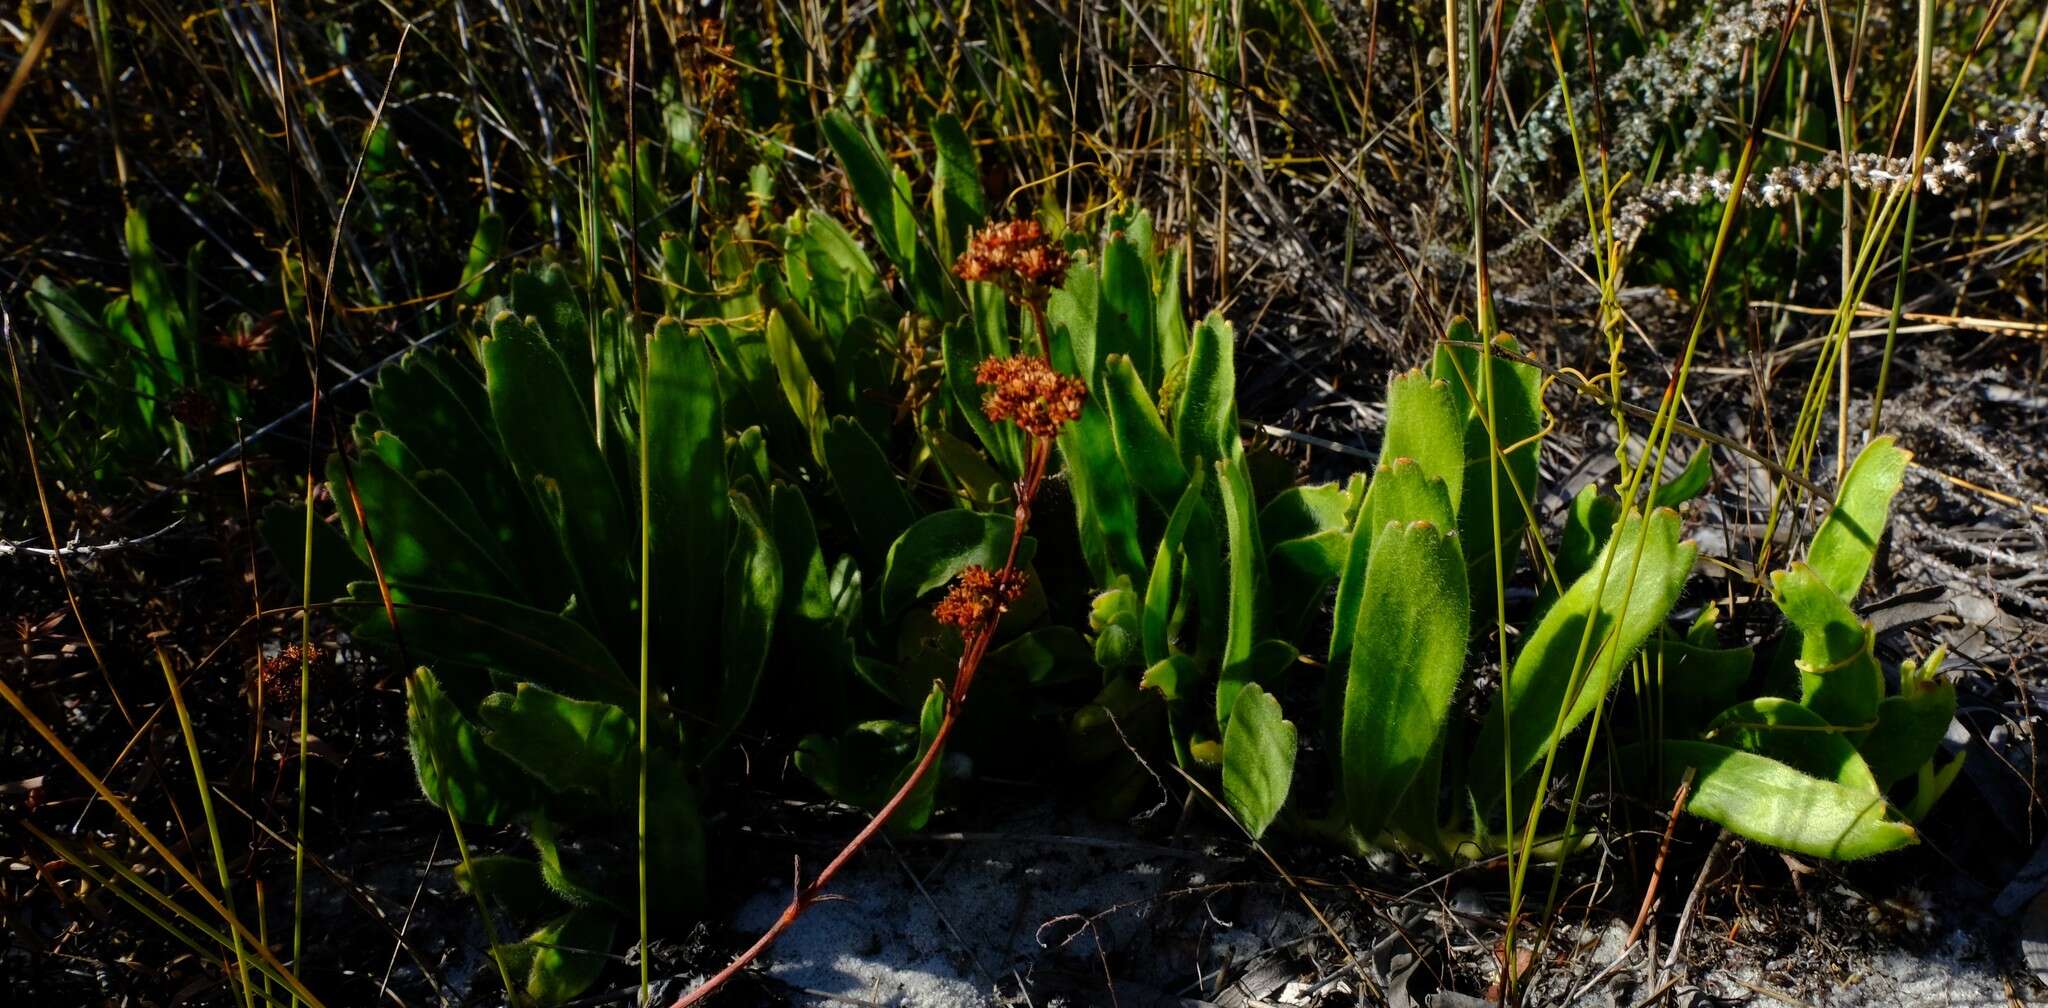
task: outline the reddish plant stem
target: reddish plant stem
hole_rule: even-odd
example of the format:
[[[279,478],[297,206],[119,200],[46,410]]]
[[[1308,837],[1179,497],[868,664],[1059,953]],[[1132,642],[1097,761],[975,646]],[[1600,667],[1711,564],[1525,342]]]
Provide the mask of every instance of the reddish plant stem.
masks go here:
[[[670,1008],[687,1008],[706,999],[765,952],[808,908],[824,896],[827,884],[896,813],[933,769],[963,707],[968,689],[1008,607],[999,596],[986,617],[965,632],[963,649],[949,693],[943,718],[929,746],[898,790],[811,882],[799,888],[772,926],[754,943],[719,972],[675,1001]],[[998,585],[1013,585],[1020,576],[1016,568],[1022,540],[1051,456],[1052,438],[1034,436],[1024,476],[1018,483],[1012,535],[1005,561],[998,575]],[[1043,315],[1039,314],[1041,340],[1044,336]]]

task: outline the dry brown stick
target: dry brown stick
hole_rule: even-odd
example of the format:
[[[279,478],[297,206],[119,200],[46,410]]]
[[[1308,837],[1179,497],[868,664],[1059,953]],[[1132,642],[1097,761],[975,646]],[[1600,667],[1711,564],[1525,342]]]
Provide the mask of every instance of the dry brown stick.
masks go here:
[[[74,0],[56,0],[51,9],[47,12],[25,48],[4,92],[0,92],[0,127],[4,127],[12,108],[41,58],[57,26],[64,21]]]
[[[1639,939],[1654,907],[1678,820],[1690,791],[1697,769],[1688,767],[1676,794],[1638,913],[1615,959],[1573,994],[1569,1000],[1576,1001],[1584,997],[1596,986],[1614,973],[1627,959],[1630,952]]]

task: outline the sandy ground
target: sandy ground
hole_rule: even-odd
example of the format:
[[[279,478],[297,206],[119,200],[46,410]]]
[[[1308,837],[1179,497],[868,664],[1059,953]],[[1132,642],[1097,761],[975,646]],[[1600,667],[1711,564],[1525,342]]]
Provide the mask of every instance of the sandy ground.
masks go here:
[[[1246,861],[1242,844],[1173,849],[1143,842],[1116,828],[1046,808],[1034,807],[978,833],[938,834],[879,847],[834,887],[843,897],[817,906],[776,946],[766,970],[797,1005],[856,1004],[927,1008],[1082,1005],[1247,1006],[1381,1005],[1474,1008],[1484,1001],[1440,988],[1479,992],[1494,973],[1487,902],[1469,888],[1407,905],[1346,897],[1337,890],[1309,887],[1331,926],[1367,965],[1362,984],[1327,929],[1263,861]],[[1875,923],[1857,933],[1866,913],[1852,896],[1819,894],[1832,912],[1812,915],[1811,933],[1770,951],[1696,934],[1690,963],[1647,963],[1640,944],[1624,966],[1595,979],[1621,948],[1626,922],[1608,922],[1566,935],[1528,1003],[1585,1006],[1817,1005],[1856,1008],[2048,1004],[2019,963],[2017,925],[1968,906],[1942,906],[1903,928]],[[737,912],[732,924],[743,933],[766,928],[787,901],[787,889],[763,889]]]

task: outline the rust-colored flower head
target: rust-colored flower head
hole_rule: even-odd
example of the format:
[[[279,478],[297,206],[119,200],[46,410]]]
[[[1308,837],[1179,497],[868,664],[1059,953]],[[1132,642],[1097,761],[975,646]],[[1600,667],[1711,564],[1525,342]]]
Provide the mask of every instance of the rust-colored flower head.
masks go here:
[[[994,614],[998,614],[1021,595],[1023,586],[1021,576],[1015,575],[1006,578],[1000,573],[979,565],[972,565],[961,571],[948,593],[934,609],[933,614],[938,621],[955,627],[964,634],[971,632]]]
[[[287,708],[295,706],[298,700],[302,662],[311,667],[310,671],[316,675],[321,671],[323,655],[319,648],[291,643],[282,647],[276,655],[263,661],[258,670],[258,686],[263,692],[268,703],[276,707]]]
[[[1056,436],[1060,427],[1079,416],[1086,389],[1081,380],[1055,371],[1042,357],[1026,355],[1006,358],[986,358],[977,366],[976,381],[986,389],[982,405],[983,414],[993,422],[1009,421],[1032,436],[1046,438]]]
[[[1038,222],[1029,218],[990,224],[975,233],[953,267],[955,274],[963,280],[997,283],[1018,293],[1017,286],[1029,289],[1045,289],[1057,284],[1068,267],[1069,259],[1065,252],[1052,242]]]
[[[219,407],[213,399],[197,388],[186,388],[173,393],[169,399],[168,410],[172,417],[187,427],[197,430],[209,429],[221,420]]]

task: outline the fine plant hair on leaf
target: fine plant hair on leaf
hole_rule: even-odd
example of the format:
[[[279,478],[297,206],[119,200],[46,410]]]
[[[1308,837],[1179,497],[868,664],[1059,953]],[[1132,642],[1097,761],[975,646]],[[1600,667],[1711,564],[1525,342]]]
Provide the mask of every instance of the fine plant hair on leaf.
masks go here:
[[[1883,796],[1815,777],[1768,757],[1706,742],[1667,740],[1660,743],[1665,791],[1675,791],[1686,768],[1697,770],[1686,809],[1737,834],[1794,853],[1839,860],[1853,860],[1884,853],[1914,843],[1918,837],[1910,825],[1888,819]],[[1649,753],[1636,751],[1631,759],[1648,760]]]
[[[1616,676],[1669,611],[1692,568],[1698,546],[1680,542],[1680,523],[1676,513],[1664,508],[1645,516],[1630,513],[1590,570],[1569,587],[1528,636],[1482,726],[1471,765],[1476,768],[1471,784],[1482,808],[1499,799],[1503,778],[1489,770],[1504,766],[1518,778],[1573,732],[1614,684]],[[1511,750],[1503,750],[1503,720],[1511,720]]]
[[[1834,725],[1857,730],[1857,737],[1874,722],[1886,685],[1873,652],[1870,625],[1856,616],[1846,600],[1834,591],[1812,567],[1796,562],[1789,570],[1772,573],[1772,596],[1796,633],[1799,650],[1795,664],[1798,671],[1801,702]]]
[[[1188,481],[1188,472],[1136,368],[1128,356],[1114,355],[1106,358],[1102,386],[1117,449],[1132,482],[1163,510],[1171,510]]]
[[[1801,771],[1866,794],[1882,794],[1870,769],[1848,738],[1814,711],[1794,701],[1775,697],[1763,697],[1728,708],[1710,725],[1705,734],[1706,739],[1777,760]]]
[[[1372,842],[1424,766],[1441,733],[1462,675],[1470,624],[1470,604],[1464,559],[1454,535],[1428,521],[1391,521],[1375,535],[1348,662],[1339,747],[1344,812],[1349,825],[1361,840]]]
[[[1813,536],[1807,561],[1825,584],[1844,600],[1853,600],[1868,575],[1893,502],[1913,454],[1897,447],[1894,437],[1886,436],[1875,439],[1862,450],[1842,481],[1837,500]]]
[[[1222,778],[1224,800],[1254,841],[1260,838],[1278,815],[1288,795],[1293,775],[1297,738],[1296,726],[1282,717],[1280,702],[1255,683],[1247,683],[1235,693],[1234,706],[1224,732]]]

